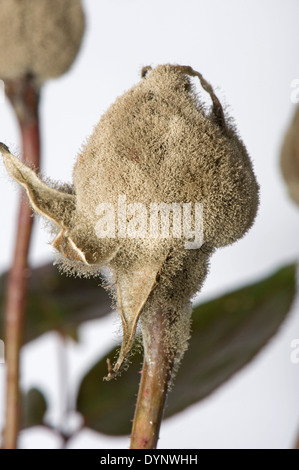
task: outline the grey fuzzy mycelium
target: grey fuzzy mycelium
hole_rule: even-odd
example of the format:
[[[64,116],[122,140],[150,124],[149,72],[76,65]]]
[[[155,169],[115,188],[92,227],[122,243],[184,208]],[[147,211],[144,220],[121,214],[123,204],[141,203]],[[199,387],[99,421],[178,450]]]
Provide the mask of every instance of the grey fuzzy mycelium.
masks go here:
[[[250,158],[231,120],[227,118],[210,84],[190,67],[168,64],[142,70],[142,80],[117,99],[102,116],[90,137],[82,148],[74,167],[72,189],[67,192],[46,184],[8,152],[4,152],[7,169],[26,189],[34,209],[53,221],[60,230],[53,244],[62,255],[60,261],[64,270],[81,275],[94,275],[104,266],[110,268],[115,284],[115,298],[121,314],[123,330],[123,342],[119,357],[109,377],[113,376],[119,369],[131,348],[139,318],[146,352],[151,343],[147,333],[147,325],[157,309],[162,307],[165,314],[165,343],[178,364],[187,346],[190,333],[191,299],[200,289],[207,274],[209,259],[215,248],[231,244],[242,237],[252,225],[257,212],[259,191]],[[152,204],[180,205],[189,204],[193,209],[198,202],[202,205],[203,236],[201,247],[186,249],[185,239],[174,235],[174,211],[169,224],[169,236],[151,237],[147,226],[147,235],[138,237],[122,236],[116,230],[114,237],[99,237],[96,228],[103,213],[99,213],[98,207],[105,202],[117,211],[120,196],[125,198],[127,206],[138,202],[150,215]],[[190,77],[198,77],[203,88],[211,96],[213,107],[208,111],[196,93],[195,83]],[[138,213],[126,213],[126,227],[134,225],[138,233]]]
[[[85,26],[85,18],[80,0],[0,0],[0,76],[4,81],[19,79],[27,75],[35,76],[37,82],[41,84],[48,79],[58,77],[67,71],[76,57],[80,47]]]

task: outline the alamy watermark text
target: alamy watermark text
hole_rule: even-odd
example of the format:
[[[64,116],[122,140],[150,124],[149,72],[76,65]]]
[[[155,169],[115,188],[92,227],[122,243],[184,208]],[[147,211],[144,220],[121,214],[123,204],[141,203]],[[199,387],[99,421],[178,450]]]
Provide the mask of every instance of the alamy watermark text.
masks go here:
[[[150,203],[149,208],[144,204],[139,202],[131,203],[127,203],[126,195],[119,195],[117,204],[109,203],[100,203],[96,209],[96,213],[99,218],[95,227],[95,231],[98,238],[151,238],[155,239],[172,237],[177,239],[182,238],[185,240],[185,249],[199,249],[203,243],[203,203]]]

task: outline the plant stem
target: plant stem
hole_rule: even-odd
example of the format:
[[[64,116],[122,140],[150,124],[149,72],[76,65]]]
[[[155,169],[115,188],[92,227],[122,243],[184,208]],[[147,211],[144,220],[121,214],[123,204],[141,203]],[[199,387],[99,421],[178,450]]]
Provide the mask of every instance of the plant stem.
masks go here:
[[[60,394],[59,392],[60,400],[60,422],[58,428],[66,443],[67,439],[67,433],[66,424],[68,416],[69,410],[68,381],[68,370],[67,349],[66,338],[64,332],[58,332],[58,339],[59,342],[58,347],[58,379]]]
[[[20,349],[22,345],[28,281],[29,275],[28,258],[33,222],[32,212],[26,199],[21,196],[19,207],[14,254],[6,288],[5,323],[5,344],[7,373],[6,386],[6,420],[3,438],[3,449],[17,449],[17,441],[20,424],[19,364],[20,360]],[[16,81],[6,82],[6,92],[15,111],[20,127],[22,140],[23,160],[38,169],[40,156],[39,121],[38,117],[39,89],[31,76]]]
[[[144,360],[135,413],[131,437],[131,449],[156,449],[161,422],[173,364],[173,358],[165,346],[164,341],[164,333],[163,310],[159,309],[154,314],[151,321],[146,326],[146,335],[150,342],[149,347],[146,347],[144,353]]]

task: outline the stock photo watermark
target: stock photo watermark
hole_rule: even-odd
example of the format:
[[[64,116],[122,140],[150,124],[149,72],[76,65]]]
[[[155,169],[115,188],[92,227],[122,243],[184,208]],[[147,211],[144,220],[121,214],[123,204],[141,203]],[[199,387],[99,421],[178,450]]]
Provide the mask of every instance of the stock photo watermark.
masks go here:
[[[292,351],[290,355],[290,360],[292,364],[299,364],[299,338],[297,339],[293,339],[290,344],[290,348],[292,348]]]
[[[1,364],[5,363],[5,350],[4,341],[0,339],[0,364],[3,363]]]
[[[95,232],[98,238],[150,238],[152,239],[172,237],[178,239],[182,238],[186,241],[184,245],[186,249],[197,249],[201,247],[203,243],[203,203],[150,203],[148,210],[145,204],[139,202],[131,203],[127,203],[126,199],[126,195],[119,195],[116,209],[113,203],[100,203],[96,209],[96,214],[100,217],[95,227]]]
[[[0,79],[0,104],[3,104],[5,101],[5,88],[4,81]]]
[[[293,89],[290,96],[291,102],[295,104],[299,103],[299,78],[295,78],[297,79],[293,79],[291,83],[291,88],[293,88]]]

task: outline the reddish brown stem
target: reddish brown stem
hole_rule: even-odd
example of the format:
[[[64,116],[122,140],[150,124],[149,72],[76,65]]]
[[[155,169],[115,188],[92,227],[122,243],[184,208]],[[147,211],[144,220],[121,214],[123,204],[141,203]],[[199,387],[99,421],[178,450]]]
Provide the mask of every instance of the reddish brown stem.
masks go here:
[[[152,320],[146,327],[146,334],[150,341],[149,347],[145,348],[143,367],[135,412],[131,437],[131,449],[155,449],[157,444],[168,388],[172,370],[173,358],[165,347],[164,340],[164,331],[163,312],[161,308],[153,315]]]
[[[15,246],[12,264],[9,274],[6,291],[5,320],[5,347],[7,372],[6,389],[6,420],[3,438],[3,449],[17,449],[17,440],[20,423],[19,363],[20,351],[22,344],[27,292],[27,286],[29,275],[28,258],[33,222],[32,212],[26,199],[21,197],[17,222]],[[32,77],[29,76],[17,81],[6,83],[6,92],[16,113],[20,127],[22,139],[23,160],[38,169],[40,156],[39,121],[38,116],[39,90]]]

